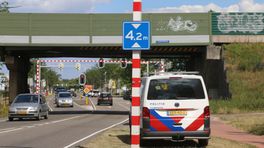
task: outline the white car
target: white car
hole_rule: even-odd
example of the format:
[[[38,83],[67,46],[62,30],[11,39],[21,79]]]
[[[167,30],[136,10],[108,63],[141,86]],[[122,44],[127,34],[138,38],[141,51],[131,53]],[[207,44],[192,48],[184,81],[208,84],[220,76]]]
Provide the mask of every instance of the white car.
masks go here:
[[[176,73],[165,73],[142,78],[141,93],[141,110],[142,112],[141,117],[140,134],[141,144],[145,142],[149,139],[167,139],[175,141],[190,139],[198,139],[200,146],[204,146],[208,145],[208,141],[210,138],[210,117],[209,102],[205,84],[203,80],[202,76],[189,72],[180,72]]]
[[[8,115],[9,121],[13,121],[14,118],[22,119],[23,118],[36,118],[37,120],[41,120],[41,117],[44,117],[46,119],[48,119],[49,109],[48,105],[47,105],[45,97],[43,95],[31,94],[19,94],[13,101],[9,108],[9,113]]]
[[[73,107],[73,100],[72,96],[70,92],[60,92],[59,94],[58,92],[57,101],[57,107],[68,106]]]

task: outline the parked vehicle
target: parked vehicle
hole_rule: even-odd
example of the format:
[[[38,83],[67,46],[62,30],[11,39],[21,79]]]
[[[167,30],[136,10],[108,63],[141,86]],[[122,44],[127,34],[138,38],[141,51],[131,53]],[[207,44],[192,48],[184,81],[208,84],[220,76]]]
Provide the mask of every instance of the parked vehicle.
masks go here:
[[[57,107],[68,106],[73,107],[73,99],[71,93],[67,92],[60,92],[57,97]]]
[[[42,116],[43,117],[46,119],[48,119],[49,108],[43,95],[33,94],[19,94],[13,101],[9,108],[9,112],[8,117],[9,121],[13,121],[14,118],[22,119],[23,118],[35,118],[38,120],[40,120]]]
[[[112,96],[109,92],[102,92],[98,97],[97,101],[97,105],[106,104],[113,105],[113,101]]]
[[[76,91],[71,90],[68,90],[68,92],[70,92],[73,97],[76,97],[78,95],[74,92]]]
[[[142,78],[141,95],[141,109],[142,113],[140,127],[140,138],[142,143],[149,139],[166,139],[175,140],[198,139],[200,146],[204,146],[208,145],[208,141],[210,137],[210,117],[209,102],[205,85],[202,76],[192,73],[185,72],[179,73],[165,73]]]
[[[88,92],[88,96],[91,97],[98,97],[100,95],[100,91],[98,90],[90,90],[92,91]],[[85,95],[85,94],[84,93],[84,95]]]
[[[96,90],[93,90],[93,94],[92,97],[98,97],[100,95],[100,91]]]
[[[123,98],[125,100],[131,100],[132,96],[131,98],[131,90],[126,90],[128,91],[124,91]]]

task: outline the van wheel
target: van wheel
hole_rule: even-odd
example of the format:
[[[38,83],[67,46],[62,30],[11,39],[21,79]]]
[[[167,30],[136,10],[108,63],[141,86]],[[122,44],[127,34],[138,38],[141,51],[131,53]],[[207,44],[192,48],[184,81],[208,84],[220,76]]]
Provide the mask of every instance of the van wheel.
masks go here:
[[[143,147],[147,146],[148,144],[148,142],[147,144],[148,140],[140,138],[140,146]]]
[[[13,118],[11,117],[8,118],[9,121],[13,121]]]
[[[208,145],[209,140],[207,139],[198,139],[199,145],[200,146],[204,147]]]

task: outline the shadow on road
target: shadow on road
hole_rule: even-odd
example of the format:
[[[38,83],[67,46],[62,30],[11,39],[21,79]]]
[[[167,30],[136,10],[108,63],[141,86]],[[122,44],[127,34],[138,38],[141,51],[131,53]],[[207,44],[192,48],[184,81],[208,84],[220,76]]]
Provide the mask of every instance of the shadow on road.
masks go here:
[[[0,148],[33,148],[31,147],[27,147],[15,146],[0,146]]]
[[[146,148],[153,148],[151,147],[160,148],[184,148],[186,147],[197,148],[199,147],[198,142],[194,141],[195,140],[190,140],[178,142],[173,142],[169,140],[150,140],[146,142],[145,142],[143,147]]]
[[[144,145],[140,147],[145,148],[155,148],[153,147],[158,148],[184,148],[188,147],[195,148],[199,148],[198,142],[194,141],[195,140],[190,140],[178,142],[173,142],[169,140],[149,140],[145,142],[144,141]],[[117,137],[124,143],[128,145],[130,145],[130,136],[128,135],[118,135]]]
[[[111,115],[129,115],[129,111],[111,111],[107,110],[109,111],[104,110],[106,111],[102,110],[97,110],[95,111],[52,111],[49,113],[53,115],[68,114],[96,114]]]

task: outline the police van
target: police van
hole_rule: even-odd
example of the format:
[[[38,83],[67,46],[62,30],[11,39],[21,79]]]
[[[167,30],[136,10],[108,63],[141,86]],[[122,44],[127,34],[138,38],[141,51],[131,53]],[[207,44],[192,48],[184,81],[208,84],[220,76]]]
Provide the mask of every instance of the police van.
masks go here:
[[[142,78],[141,87],[141,112],[140,135],[141,143],[145,142],[149,139],[167,139],[175,141],[185,140],[190,139],[198,139],[199,145],[204,146],[208,145],[208,141],[210,138],[210,117],[209,102],[206,87],[204,82],[202,76],[195,72],[176,72],[174,73],[162,73]]]

